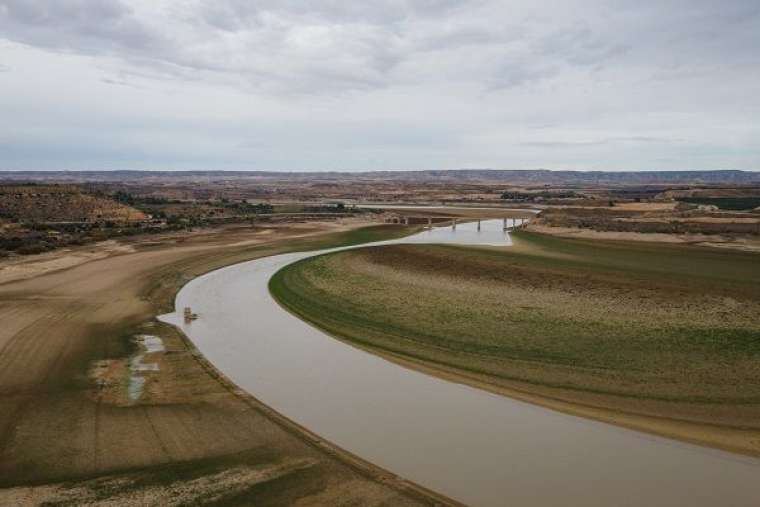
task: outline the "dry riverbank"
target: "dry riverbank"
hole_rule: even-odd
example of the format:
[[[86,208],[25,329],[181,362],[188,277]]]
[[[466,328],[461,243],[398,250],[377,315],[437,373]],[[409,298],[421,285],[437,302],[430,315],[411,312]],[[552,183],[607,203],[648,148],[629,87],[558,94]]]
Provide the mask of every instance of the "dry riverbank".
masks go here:
[[[293,224],[267,228],[236,227],[138,240],[121,249],[110,245],[67,252],[12,265],[14,269],[0,270],[0,351],[0,503],[18,505],[146,504],[271,505],[334,505],[341,502],[365,505],[422,505],[447,501],[319,440],[233,386],[199,355],[190,343],[173,328],[154,321],[155,315],[171,308],[174,293],[189,279],[221,266],[295,249],[308,249],[378,239],[402,233],[401,229],[357,229],[361,223]]]
[[[697,245],[751,252],[760,252],[760,237],[754,236],[727,235],[684,234],[599,231],[589,229],[549,226],[533,223],[528,226],[528,231],[570,239],[574,238],[578,239],[612,241],[631,241],[647,243],[664,243],[688,245]]]
[[[290,310],[345,341],[418,369],[559,410],[663,435],[753,455],[760,455],[760,378],[757,371],[760,295],[757,288],[760,275],[756,254],[689,246],[559,239],[522,232],[515,237],[515,246],[504,250],[435,246],[403,245],[356,250],[308,259],[283,269],[269,284],[275,297]]]

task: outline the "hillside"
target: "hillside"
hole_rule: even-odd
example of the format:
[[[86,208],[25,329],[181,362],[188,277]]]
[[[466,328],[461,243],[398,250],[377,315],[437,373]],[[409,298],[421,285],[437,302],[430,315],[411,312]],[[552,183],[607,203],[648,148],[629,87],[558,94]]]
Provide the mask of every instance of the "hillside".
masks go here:
[[[452,170],[338,172],[205,171],[9,171],[0,173],[0,180],[13,181],[58,182],[131,182],[142,181],[167,182],[180,180],[205,182],[221,180],[248,179],[290,181],[380,181],[479,182],[522,184],[554,184],[573,185],[584,184],[603,185],[680,184],[740,184],[760,183],[760,172],[735,170],[690,171],[643,171],[639,172],[539,170],[456,169]]]
[[[30,222],[124,222],[142,220],[147,217],[144,213],[108,198],[82,192],[79,188],[71,185],[9,185],[0,187],[0,219]]]

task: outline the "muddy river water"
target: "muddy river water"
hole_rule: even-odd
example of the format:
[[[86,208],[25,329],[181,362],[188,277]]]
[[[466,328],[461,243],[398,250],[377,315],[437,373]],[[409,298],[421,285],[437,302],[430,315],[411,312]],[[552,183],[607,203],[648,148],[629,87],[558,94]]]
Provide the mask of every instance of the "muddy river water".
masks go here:
[[[284,266],[315,253],[296,253],[269,257],[220,269],[191,281],[177,294],[176,313],[161,317],[181,328],[210,362],[241,387],[282,414],[350,452],[410,480],[468,504],[480,506],[756,506],[760,505],[760,460],[686,444],[567,415],[413,371],[337,341],[283,310],[270,296],[267,286],[271,275]],[[502,230],[502,220],[484,221],[478,233],[475,222],[437,229],[387,243],[435,242],[510,245],[509,235]],[[200,318],[185,324],[181,309],[189,306]]]

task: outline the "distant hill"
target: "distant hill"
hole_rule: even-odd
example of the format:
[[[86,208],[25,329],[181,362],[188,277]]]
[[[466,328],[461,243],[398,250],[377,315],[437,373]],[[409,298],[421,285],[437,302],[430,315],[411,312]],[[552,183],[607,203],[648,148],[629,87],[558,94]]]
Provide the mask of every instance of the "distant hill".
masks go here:
[[[257,171],[20,171],[0,172],[0,181],[59,182],[123,182],[146,181],[195,181],[200,182],[239,179],[255,179],[293,181],[337,180],[342,181],[362,181],[383,180],[387,181],[476,182],[489,182],[514,184],[595,185],[690,184],[760,184],[760,172],[735,170],[690,171],[644,171],[640,172],[519,170],[472,169],[451,170],[397,171],[347,172],[279,172]]]
[[[0,219],[14,221],[45,222],[103,222],[107,221],[122,222],[146,219],[146,214],[108,198],[85,193],[73,185],[0,185]]]
[[[737,184],[760,183],[760,172],[754,172],[735,170],[697,171],[644,171],[640,172],[584,171],[517,170],[491,170],[471,169],[469,170],[439,171],[429,171],[431,176],[443,178],[454,178],[464,180],[481,179],[492,179],[500,181],[517,181],[535,183],[574,184],[696,184],[702,183],[713,184]]]

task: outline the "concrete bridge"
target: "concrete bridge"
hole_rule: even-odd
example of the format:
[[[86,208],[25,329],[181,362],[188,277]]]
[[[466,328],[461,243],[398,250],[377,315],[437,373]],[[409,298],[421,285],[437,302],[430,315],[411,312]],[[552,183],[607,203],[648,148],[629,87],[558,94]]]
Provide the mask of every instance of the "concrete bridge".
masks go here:
[[[385,218],[386,223],[409,225],[415,225],[426,224],[427,228],[431,228],[435,225],[445,226],[450,225],[455,231],[458,222],[477,222],[477,230],[481,231],[481,220],[497,220],[493,218],[483,218],[443,217],[439,216],[435,217],[403,215],[395,215]],[[503,220],[503,230],[512,230],[525,228],[531,220],[528,218],[505,218]]]

